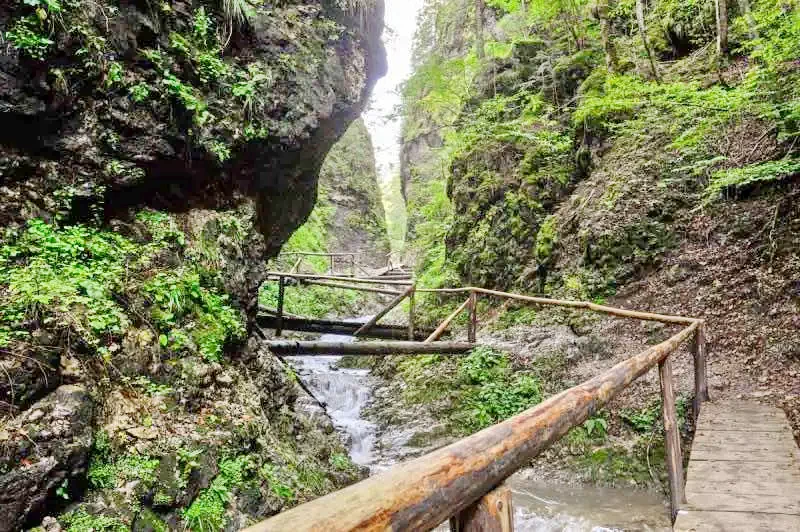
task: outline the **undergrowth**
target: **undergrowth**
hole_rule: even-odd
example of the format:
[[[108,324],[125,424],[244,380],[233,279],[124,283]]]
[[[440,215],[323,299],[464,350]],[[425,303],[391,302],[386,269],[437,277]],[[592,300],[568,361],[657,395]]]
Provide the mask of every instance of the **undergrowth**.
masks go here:
[[[206,281],[212,276],[197,264],[184,263],[176,269],[161,263],[164,254],[186,252],[185,237],[169,216],[153,211],[143,211],[137,220],[151,233],[147,242],[138,242],[114,232],[85,225],[62,227],[34,219],[18,234],[6,240],[0,248],[0,346],[11,347],[31,342],[31,332],[40,327],[65,335],[74,334],[81,341],[72,343],[72,348],[109,362],[120,349],[121,342],[130,327],[152,326],[156,329],[160,348],[173,353],[197,353],[209,360],[220,361],[226,345],[243,339],[244,329],[240,313],[230,305],[215,283]]]

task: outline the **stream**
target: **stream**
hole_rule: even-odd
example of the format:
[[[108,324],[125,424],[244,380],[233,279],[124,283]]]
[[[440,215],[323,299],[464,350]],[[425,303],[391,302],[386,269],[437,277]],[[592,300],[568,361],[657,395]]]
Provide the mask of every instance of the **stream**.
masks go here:
[[[512,490],[515,515],[515,529],[519,532],[542,532],[671,531],[668,512],[661,499],[655,494],[639,490],[545,483],[532,478],[532,471],[521,470],[506,481],[506,485]],[[376,450],[377,425],[361,417],[361,410],[369,403],[376,380],[365,369],[340,369],[336,367],[339,356],[287,357],[305,383],[318,399],[327,404],[327,411],[337,429],[349,443],[351,457],[355,463],[370,468],[371,473],[377,473],[392,464]],[[320,341],[352,341],[352,336],[322,335]],[[447,526],[436,529],[446,531]]]

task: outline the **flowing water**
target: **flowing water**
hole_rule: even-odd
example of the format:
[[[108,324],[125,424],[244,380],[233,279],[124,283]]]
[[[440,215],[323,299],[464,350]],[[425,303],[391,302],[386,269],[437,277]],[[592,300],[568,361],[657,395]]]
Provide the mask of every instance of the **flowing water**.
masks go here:
[[[531,472],[523,470],[508,479],[505,484],[512,490],[515,515],[515,529],[519,532],[548,532],[665,531],[671,530],[667,509],[658,495],[635,490],[619,489],[542,483],[531,477]],[[298,356],[288,357],[307,386],[320,401],[326,403],[326,408],[336,427],[348,440],[353,461],[376,472],[386,468],[386,457],[376,452],[377,426],[361,416],[361,410],[371,399],[374,382],[367,369],[337,369],[338,356]],[[324,334],[320,339],[326,341],[352,341],[351,337]],[[446,526],[436,530],[449,530]]]

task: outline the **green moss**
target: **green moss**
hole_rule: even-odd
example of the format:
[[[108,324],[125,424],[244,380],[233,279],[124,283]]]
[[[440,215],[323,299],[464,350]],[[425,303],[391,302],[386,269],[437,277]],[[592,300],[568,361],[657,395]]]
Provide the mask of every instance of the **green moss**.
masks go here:
[[[118,519],[109,516],[89,514],[83,507],[63,515],[58,518],[59,523],[64,527],[65,532],[127,532],[131,529]]]

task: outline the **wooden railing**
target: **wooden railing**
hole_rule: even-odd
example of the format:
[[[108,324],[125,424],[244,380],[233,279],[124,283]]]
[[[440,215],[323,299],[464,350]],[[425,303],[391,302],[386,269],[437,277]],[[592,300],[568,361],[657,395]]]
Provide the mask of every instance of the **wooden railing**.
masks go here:
[[[427,341],[433,342],[461,311],[469,309],[468,337],[473,342],[477,325],[478,296],[498,297],[537,304],[590,310],[620,317],[654,321],[686,326],[672,337],[637,354],[586,382],[562,392],[515,416],[447,446],[353,485],[275,516],[248,529],[252,532],[274,531],[429,530],[450,518],[453,530],[504,530],[510,518],[510,499],[502,483],[570,430],[587,420],[632,383],[658,365],[662,402],[662,416],[665,434],[666,459],[673,519],[680,505],[685,504],[683,468],[675,401],[671,356],[684,342],[691,340],[694,363],[694,416],[698,414],[701,403],[707,400],[705,322],[699,319],[628,310],[587,302],[558,300],[503,292],[475,287],[443,289],[413,288],[404,298],[415,293],[468,294],[468,299],[440,325]]]

